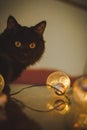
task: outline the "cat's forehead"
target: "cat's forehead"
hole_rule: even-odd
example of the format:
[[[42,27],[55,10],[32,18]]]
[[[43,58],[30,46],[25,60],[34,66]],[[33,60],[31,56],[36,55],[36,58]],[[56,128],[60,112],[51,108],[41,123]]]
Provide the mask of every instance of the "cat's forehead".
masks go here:
[[[33,29],[25,26],[23,27],[21,27],[16,33],[16,38],[20,40],[27,40],[25,41],[30,40],[34,40],[38,39],[37,33],[35,33]]]
[[[23,27],[19,28],[19,32],[22,33],[23,33],[27,34],[28,32],[28,34],[31,33],[32,33],[32,28],[27,27],[25,26],[21,26]]]

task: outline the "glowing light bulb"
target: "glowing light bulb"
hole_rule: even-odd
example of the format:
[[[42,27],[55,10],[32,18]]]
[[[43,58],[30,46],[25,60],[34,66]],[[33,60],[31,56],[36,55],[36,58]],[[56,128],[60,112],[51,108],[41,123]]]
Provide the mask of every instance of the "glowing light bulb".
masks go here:
[[[4,88],[5,84],[5,82],[3,77],[0,73],[0,94]]]
[[[64,72],[60,71],[58,71],[51,73],[48,77],[46,83],[49,85],[47,86],[50,92],[54,95],[61,95],[65,94],[65,91],[66,93],[70,86],[70,79]]]
[[[73,96],[75,100],[76,101],[80,103],[81,102],[87,102],[87,76],[84,76],[80,78],[75,81],[73,85]]]

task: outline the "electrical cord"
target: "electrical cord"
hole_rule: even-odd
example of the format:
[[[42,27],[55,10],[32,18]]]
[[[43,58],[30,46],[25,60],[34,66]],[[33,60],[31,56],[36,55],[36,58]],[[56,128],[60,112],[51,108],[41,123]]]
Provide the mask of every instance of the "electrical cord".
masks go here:
[[[34,108],[24,104],[24,103],[15,98],[12,98],[13,101],[16,101],[16,103],[20,104],[22,108],[26,107],[27,108],[34,111],[39,112],[50,112],[57,109],[58,110],[57,108],[61,106],[63,103],[64,105],[64,101],[61,102],[61,104],[57,105],[51,109],[47,110],[42,110]],[[59,101],[61,101],[60,99]]]
[[[26,89],[34,87],[39,87],[48,86],[56,90],[57,91],[59,91],[59,89],[55,88],[51,85],[47,84],[34,84],[29,86],[28,86],[21,89],[16,92],[10,94],[10,96],[16,95],[25,90]],[[64,93],[60,93],[62,94],[57,94],[60,95],[64,95]]]
[[[57,101],[57,103],[61,101],[62,102],[56,105],[54,105],[54,107],[48,110],[43,110],[34,108],[28,105],[25,105],[24,103],[17,99],[13,97],[13,96],[18,94],[26,89],[28,89],[34,87],[39,87],[48,86],[55,89],[56,90],[58,89],[53,87],[53,86],[45,84],[34,84],[23,88],[16,92],[10,94],[11,97],[12,95],[12,98],[11,99],[15,101],[19,104],[22,106],[20,107],[26,107],[28,109],[38,112],[50,112],[54,110],[58,110],[59,107],[65,103],[66,103],[66,102],[60,99]],[[67,103],[70,104],[70,102],[69,98],[65,95],[65,96],[67,99]],[[59,109],[59,111],[60,111],[60,110]]]

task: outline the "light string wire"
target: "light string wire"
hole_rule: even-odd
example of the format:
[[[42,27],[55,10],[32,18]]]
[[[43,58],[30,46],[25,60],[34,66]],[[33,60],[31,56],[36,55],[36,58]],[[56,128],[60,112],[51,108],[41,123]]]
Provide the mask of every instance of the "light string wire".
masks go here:
[[[24,108],[25,107],[31,110],[38,112],[45,112],[43,113],[48,112],[50,112],[54,110],[58,110],[57,108],[61,106],[61,105],[65,103],[63,102],[65,101],[61,102],[62,103],[55,106],[51,109],[47,110],[43,110],[34,108],[28,105],[26,105],[22,102],[15,98],[12,98],[12,100],[17,102],[19,104],[20,102],[21,107]],[[63,110],[62,109],[60,110],[59,111]],[[61,101],[60,99],[59,101]]]
[[[10,94],[10,96],[16,95],[25,90],[26,89],[35,87],[39,87],[48,86],[56,90],[57,91],[61,92],[61,94],[56,94],[59,95],[64,95],[64,93],[63,93],[58,89],[55,87],[55,89],[52,85],[46,84],[35,84],[28,86],[21,89],[16,92]]]
[[[66,103],[66,102],[62,100],[63,101],[59,104],[48,110],[43,110],[34,108],[28,105],[26,105],[21,101],[13,97],[10,98],[14,101],[15,101],[23,107],[25,107],[31,110],[38,112],[50,112],[57,109],[58,111],[58,106],[59,108],[62,104]],[[16,92],[10,94],[10,96],[13,96],[18,94],[26,89],[32,88],[33,87],[37,87],[50,86],[52,88],[53,88],[58,91],[58,89],[53,87],[52,85],[44,84],[34,84],[23,88]],[[70,101],[68,97],[66,95],[62,94],[60,95],[64,95],[66,97],[67,101],[67,102],[70,106]],[[57,100],[60,102],[61,100],[62,99]],[[59,109],[59,111],[60,111],[60,110]]]

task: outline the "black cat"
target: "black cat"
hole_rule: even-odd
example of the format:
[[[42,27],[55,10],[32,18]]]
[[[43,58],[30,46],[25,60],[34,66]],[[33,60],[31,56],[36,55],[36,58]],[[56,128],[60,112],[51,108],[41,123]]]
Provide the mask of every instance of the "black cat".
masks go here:
[[[21,26],[16,20],[13,16],[9,16],[7,22],[7,26],[3,33],[0,36],[0,83],[1,81],[0,86],[1,88],[3,84],[3,79],[5,83],[4,86],[4,90],[5,90],[7,85],[17,78],[21,73],[27,66],[32,65],[36,62],[41,58],[45,48],[45,43],[43,37],[43,33],[45,29],[46,25],[46,21],[43,21],[34,26],[31,27]]]

